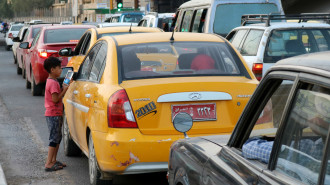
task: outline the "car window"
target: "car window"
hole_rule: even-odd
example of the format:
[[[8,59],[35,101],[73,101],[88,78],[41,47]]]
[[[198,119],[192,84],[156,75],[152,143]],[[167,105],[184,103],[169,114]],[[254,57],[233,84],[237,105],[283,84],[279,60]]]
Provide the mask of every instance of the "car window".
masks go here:
[[[80,54],[83,47],[83,44],[86,37],[87,33],[83,35],[80,39],[75,48],[75,55],[79,55]]]
[[[85,58],[80,68],[79,68],[77,80],[87,80],[89,77],[90,72],[93,60],[94,60],[94,56],[96,55],[99,50],[100,44],[96,44],[91,50]]]
[[[35,46],[35,45],[38,40],[40,36],[41,32],[39,32],[33,40],[31,46],[31,47]]]
[[[274,63],[282,59],[294,56],[303,54],[317,52],[321,50],[319,49],[325,50],[329,50],[330,43],[322,41],[322,38],[329,38],[329,33],[322,29],[300,29],[298,30],[274,30],[268,40],[267,46],[266,47],[264,59],[264,63]]]
[[[93,81],[98,82],[100,79],[102,74],[102,70],[105,62],[106,60],[107,49],[107,45],[106,44],[102,44],[102,46],[100,48],[98,53],[96,55],[93,64],[89,78],[90,81]]]
[[[240,50],[240,44],[242,41],[244,37],[248,30],[244,29],[242,30],[238,30],[234,36],[233,36],[231,40],[230,40],[234,47],[238,50]]]
[[[77,42],[88,28],[71,29],[67,29],[65,28],[63,29],[50,29],[45,31],[44,40],[45,43],[53,43],[70,42]]]
[[[86,36],[81,49],[81,53],[79,54],[83,55],[87,55],[85,54],[87,53],[91,43],[91,35],[89,32]]]
[[[282,138],[281,137],[280,149],[276,166],[276,170],[280,173],[295,179],[305,184],[318,184],[318,180],[322,164],[323,152],[324,152],[326,140],[328,136],[330,121],[330,89],[315,85],[309,84],[303,84],[297,91],[292,106],[285,122],[285,126]],[[326,179],[329,179],[329,173],[328,171]],[[326,159],[327,166],[329,166],[330,164]]]
[[[190,30],[190,26],[193,14],[193,10],[189,10],[185,12],[184,15],[181,28],[181,32],[189,32]]]
[[[257,160],[266,164],[269,162],[270,156],[277,131],[280,125],[280,120],[282,116],[284,108],[288,99],[291,90],[293,85],[293,81],[287,80],[271,80],[273,81],[268,83],[276,84],[281,83],[277,88],[272,94],[266,103],[262,105],[262,110],[257,119],[247,141],[243,144],[242,149],[242,156],[250,160]]]
[[[13,25],[12,27],[11,25],[10,31],[18,31],[25,25]]]
[[[250,30],[244,42],[241,51],[240,49],[240,53],[244,56],[256,56],[260,43],[262,37],[264,32],[263,30]]]
[[[20,36],[20,40],[22,40],[26,37],[24,36],[28,34],[28,29],[26,28],[20,30],[24,33],[22,33],[18,36]]]
[[[172,44],[168,43],[150,43],[120,46],[118,51],[120,59],[118,59],[122,66],[124,76],[122,77],[125,79],[149,78],[183,76],[245,76],[246,70],[241,61],[235,53],[231,52],[230,46],[225,43],[207,42],[177,42]]]
[[[29,36],[30,29],[27,29],[27,30],[24,36],[23,41],[24,42],[28,41],[28,34]]]
[[[37,27],[39,28],[33,28],[32,31],[32,37],[33,39],[36,35],[41,29],[41,27]]]
[[[198,9],[200,10],[196,10],[195,18],[194,19],[193,23],[192,32],[202,33],[203,31],[205,21],[205,17],[207,12],[207,9]]]
[[[153,17],[150,21],[150,23],[149,27],[153,27],[155,19]]]
[[[142,24],[143,27],[147,27],[149,25],[147,23],[149,22],[146,20],[144,20]]]

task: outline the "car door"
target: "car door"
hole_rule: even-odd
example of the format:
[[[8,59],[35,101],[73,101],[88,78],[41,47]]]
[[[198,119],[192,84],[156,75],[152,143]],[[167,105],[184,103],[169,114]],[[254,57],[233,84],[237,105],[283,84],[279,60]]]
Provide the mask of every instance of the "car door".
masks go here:
[[[330,88],[329,79],[317,76],[302,74],[292,94],[292,97],[285,111],[281,125],[280,131],[274,144],[273,150],[268,169],[263,172],[262,178],[264,182],[269,183],[275,182],[294,184],[330,184],[329,144],[330,106]]]
[[[263,184],[262,176],[262,172],[267,169],[268,163],[270,157],[271,149],[264,153],[259,153],[254,149],[245,144],[256,139],[263,139],[263,141],[272,144],[275,139],[278,132],[281,118],[284,112],[283,111],[295,83],[295,73],[289,73],[283,78],[276,79],[278,74],[274,73],[267,76],[267,79],[262,81],[246,107],[230,139],[227,146],[224,146],[218,155],[211,157],[204,167],[203,176],[203,181],[213,182],[208,184],[217,184],[217,182],[221,182],[231,184]]]
[[[83,150],[88,151],[87,148],[85,148],[87,141],[85,140],[86,136],[86,131],[85,129],[88,121],[87,117],[89,110],[90,100],[92,95],[88,94],[89,90],[89,77],[95,56],[99,50],[99,48],[100,44],[96,44],[87,55],[84,60],[83,63],[79,69],[77,79],[75,83],[74,82],[73,94],[74,98],[73,98],[75,106],[73,113],[75,121],[73,122],[76,135],[74,136]]]

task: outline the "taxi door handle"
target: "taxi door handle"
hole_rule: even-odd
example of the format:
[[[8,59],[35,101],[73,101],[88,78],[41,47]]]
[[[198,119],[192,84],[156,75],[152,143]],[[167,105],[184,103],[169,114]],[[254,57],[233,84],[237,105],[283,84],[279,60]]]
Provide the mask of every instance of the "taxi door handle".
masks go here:
[[[86,99],[87,98],[90,98],[91,96],[91,94],[85,94]]]
[[[79,91],[75,90],[74,89],[73,94],[77,95],[79,93],[77,92]]]

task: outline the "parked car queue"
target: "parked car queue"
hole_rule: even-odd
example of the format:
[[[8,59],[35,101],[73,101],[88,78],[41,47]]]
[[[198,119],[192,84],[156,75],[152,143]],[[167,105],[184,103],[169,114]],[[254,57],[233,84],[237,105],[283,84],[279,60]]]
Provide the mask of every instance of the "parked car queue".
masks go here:
[[[91,46],[78,68],[75,79],[64,99],[65,110],[64,143],[67,155],[73,155],[83,151],[89,158],[90,179],[92,184],[99,184],[105,179],[111,180],[114,175],[162,171],[166,171],[169,151],[169,147],[173,141],[182,138],[171,124],[176,116],[182,113],[188,114],[197,125],[188,134],[194,136],[230,133],[234,127],[250,96],[258,83],[242,57],[225,39],[214,35],[181,33],[143,33],[100,38],[95,44]],[[119,153],[126,152],[127,155],[118,155],[115,151],[109,160],[107,154],[112,152],[111,147],[118,147]],[[161,152],[155,156],[150,156],[145,151],[147,147],[151,152]],[[28,43],[22,43],[22,48],[28,47]],[[66,48],[67,53],[70,53],[70,49]],[[128,141],[126,136],[132,136]],[[131,142],[141,147],[135,147]],[[108,86],[112,88],[106,90]],[[152,150],[157,147],[157,151]]]

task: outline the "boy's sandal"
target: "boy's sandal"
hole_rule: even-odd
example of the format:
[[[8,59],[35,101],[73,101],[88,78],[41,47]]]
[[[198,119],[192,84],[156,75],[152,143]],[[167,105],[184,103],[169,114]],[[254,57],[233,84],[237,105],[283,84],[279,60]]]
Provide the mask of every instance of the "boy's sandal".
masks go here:
[[[67,165],[66,164],[59,161],[56,161],[55,164],[57,164],[59,166],[66,167]]]
[[[56,163],[50,168],[45,168],[46,173],[47,172],[51,172],[63,169],[63,167],[58,165]]]

